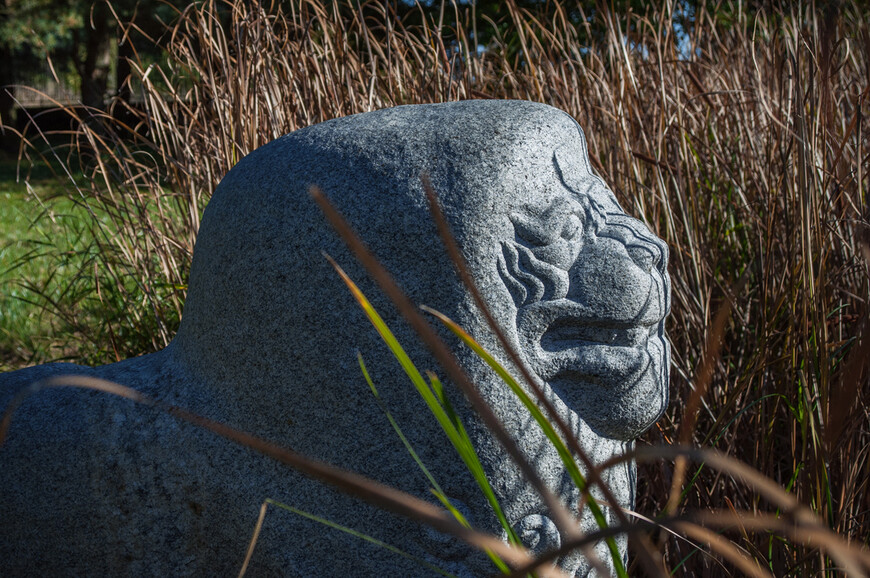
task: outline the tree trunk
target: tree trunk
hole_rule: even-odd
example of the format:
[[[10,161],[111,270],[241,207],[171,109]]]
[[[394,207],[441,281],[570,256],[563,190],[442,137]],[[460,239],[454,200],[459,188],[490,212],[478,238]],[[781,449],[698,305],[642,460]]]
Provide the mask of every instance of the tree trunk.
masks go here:
[[[134,124],[136,116],[133,112],[131,101],[132,94],[130,82],[131,69],[130,60],[135,57],[130,38],[124,39],[124,31],[118,28],[117,37],[125,40],[118,44],[115,77],[115,98],[110,110],[112,117],[124,124],[129,125]]]
[[[85,56],[79,70],[81,81],[81,95],[82,103],[86,106],[104,110],[110,70],[115,27],[110,25],[109,12],[104,3],[98,2],[92,7],[91,20],[86,27]]]
[[[17,152],[19,142],[19,138],[12,129],[16,129],[16,116],[14,106],[14,101],[11,94],[12,89],[10,85],[14,84],[16,80],[12,69],[13,56],[12,51],[7,47],[0,44],[0,150],[13,154]]]
[[[128,37],[123,43],[118,45],[117,61],[116,68],[116,95],[125,103],[129,104],[131,99],[131,91],[129,81],[131,70],[129,59],[134,57],[135,55],[132,49],[131,41]]]

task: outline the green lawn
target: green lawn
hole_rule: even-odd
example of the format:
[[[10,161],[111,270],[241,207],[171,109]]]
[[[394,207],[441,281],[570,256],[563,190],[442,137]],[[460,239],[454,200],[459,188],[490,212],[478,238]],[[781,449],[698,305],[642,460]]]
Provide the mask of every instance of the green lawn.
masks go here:
[[[53,336],[53,322],[51,314],[43,313],[40,306],[33,304],[35,291],[43,291],[50,294],[60,289],[59,281],[79,268],[73,249],[81,245],[86,212],[63,195],[69,181],[54,175],[48,166],[36,166],[30,175],[30,189],[23,183],[24,170],[21,179],[16,178],[16,160],[0,156],[0,372],[64,357],[64,343]]]

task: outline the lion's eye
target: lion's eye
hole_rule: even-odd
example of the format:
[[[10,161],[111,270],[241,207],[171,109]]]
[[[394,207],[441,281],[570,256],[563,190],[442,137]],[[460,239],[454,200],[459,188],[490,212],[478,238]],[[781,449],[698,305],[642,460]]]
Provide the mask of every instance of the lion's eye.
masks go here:
[[[579,238],[584,230],[584,223],[582,210],[568,200],[559,198],[543,211],[534,207],[528,207],[523,211],[510,214],[510,218],[513,223],[518,237],[535,247],[545,247],[564,240],[573,241]]]
[[[656,264],[656,255],[649,249],[643,246],[629,245],[625,247],[627,252],[632,259],[643,271],[647,272],[651,271]]]

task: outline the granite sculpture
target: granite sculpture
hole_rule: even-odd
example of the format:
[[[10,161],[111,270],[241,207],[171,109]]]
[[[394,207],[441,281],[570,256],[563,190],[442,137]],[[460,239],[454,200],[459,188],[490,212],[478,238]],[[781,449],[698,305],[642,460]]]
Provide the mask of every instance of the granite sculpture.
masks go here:
[[[583,132],[570,116],[549,106],[521,101],[480,101],[404,106],[324,122],[273,141],[242,159],[223,179],[205,211],[196,245],[182,323],[174,342],[159,352],[96,368],[51,364],[0,375],[0,408],[24,385],[51,374],[76,373],[109,379],[315,457],[431,499],[428,484],[373,399],[356,362],[360,351],[387,406],[439,483],[478,528],[500,534],[497,521],[431,415],[322,253],[332,255],[370,298],[420,368],[441,370],[344,246],[308,195],[309,185],[318,184],[414,301],[452,317],[507,366],[512,367],[439,243],[421,183],[421,173],[428,173],[465,259],[487,303],[539,383],[597,464],[631,447],[634,439],[657,419],[667,404],[669,351],[663,325],[670,299],[666,246],[639,221],[626,215],[612,193],[590,169]],[[271,498],[373,536],[458,576],[477,576],[494,571],[486,557],[461,544],[338,493],[265,458],[155,410],[100,393],[63,388],[32,395],[18,411],[0,457],[0,574],[225,574],[239,570],[262,500]],[[421,564],[295,514],[273,508],[267,515],[249,570],[252,575],[347,576],[428,575]],[[538,552],[558,546],[562,539],[537,495],[448,382],[448,394],[462,416],[508,518],[528,545]],[[518,400],[478,357],[457,343],[456,357],[547,483],[576,512],[579,497],[557,455]],[[624,506],[632,506],[636,472],[630,463],[605,471],[604,478]],[[559,566],[578,577],[592,572],[580,553],[561,558]],[[586,509],[578,523],[586,530],[596,528]],[[607,550],[599,543],[595,549],[607,565]]]

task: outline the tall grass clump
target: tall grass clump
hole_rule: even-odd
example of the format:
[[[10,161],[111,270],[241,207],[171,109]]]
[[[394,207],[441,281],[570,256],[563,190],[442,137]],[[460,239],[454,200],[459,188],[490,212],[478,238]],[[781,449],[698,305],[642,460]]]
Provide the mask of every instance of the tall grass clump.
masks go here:
[[[444,2],[433,13],[391,1],[290,0],[274,6],[238,1],[191,4],[157,42],[167,49],[164,63],[131,62],[130,84],[143,104],[113,103],[106,112],[69,108],[75,128],[64,136],[71,148],[31,127],[23,135],[24,155],[55,154],[88,177],[68,190],[71,198],[90,212],[84,266],[60,290],[33,290],[32,299],[66,322],[80,359],[97,364],[161,348],[171,339],[180,318],[192,250],[202,210],[219,180],[243,155],[285,133],[328,119],[394,105],[477,98],[516,98],[545,102],[571,113],[586,131],[592,164],[631,213],[643,219],[669,245],[674,304],[668,331],[673,344],[671,408],[644,440],[657,446],[679,443],[715,449],[759,470],[849,542],[864,548],[870,539],[868,345],[868,137],[865,128],[870,109],[870,14],[866,8],[844,4],[782,3],[660,2],[639,11],[612,12],[608,3],[545,2],[527,5],[508,0],[493,15],[479,16],[473,3]],[[781,508],[726,468],[680,458],[640,463],[637,510],[644,515],[678,517],[686,512],[781,512]],[[767,528],[749,525],[723,535],[751,563],[779,577],[833,573],[836,565],[817,544],[780,533],[772,521]],[[687,538],[656,530],[651,533],[665,568],[689,575],[738,573],[701,543],[715,544],[719,535]]]

